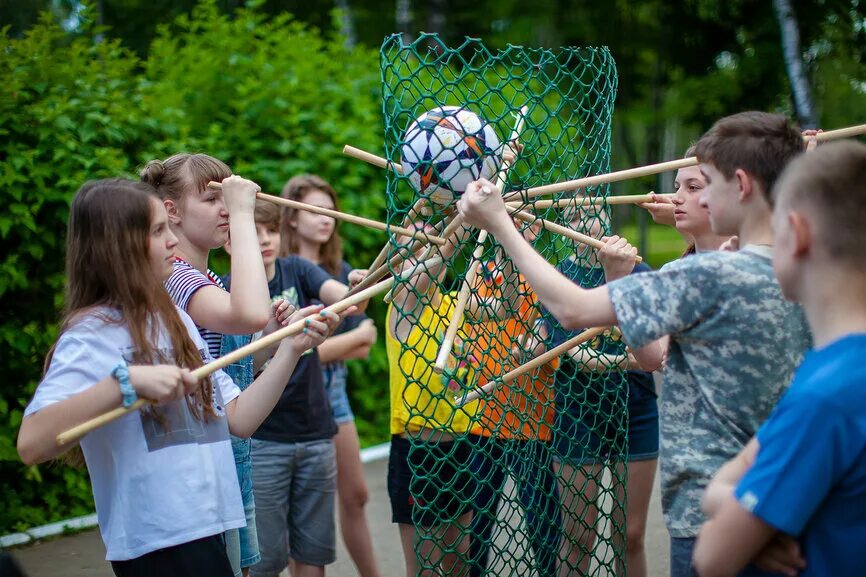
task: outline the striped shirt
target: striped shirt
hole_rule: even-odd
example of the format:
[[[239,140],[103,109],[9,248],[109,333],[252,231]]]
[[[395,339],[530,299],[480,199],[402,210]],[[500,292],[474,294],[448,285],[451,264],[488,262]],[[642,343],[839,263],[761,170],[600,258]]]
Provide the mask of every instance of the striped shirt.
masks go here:
[[[214,285],[225,291],[225,287],[219,277],[208,268],[207,276],[182,259],[176,256],[172,274],[165,283],[167,291],[176,305],[185,312],[189,313],[188,306],[193,295],[202,287]],[[205,328],[196,323],[197,328],[201,336],[206,343],[210,354],[214,359],[219,358],[221,345],[222,334]]]

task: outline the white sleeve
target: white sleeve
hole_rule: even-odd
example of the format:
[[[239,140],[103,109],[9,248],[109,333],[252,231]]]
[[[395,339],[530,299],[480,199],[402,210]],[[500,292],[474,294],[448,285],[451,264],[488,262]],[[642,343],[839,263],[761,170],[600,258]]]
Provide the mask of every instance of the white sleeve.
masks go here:
[[[219,392],[224,404],[228,404],[239,396],[241,392],[239,388],[227,374],[221,370],[218,370],[210,375],[213,385]]]
[[[64,400],[86,390],[111,374],[113,368],[124,361],[120,350],[93,328],[82,327],[77,329],[70,329],[61,336],[56,345],[49,368],[25,411],[25,416],[35,413],[45,407]]]

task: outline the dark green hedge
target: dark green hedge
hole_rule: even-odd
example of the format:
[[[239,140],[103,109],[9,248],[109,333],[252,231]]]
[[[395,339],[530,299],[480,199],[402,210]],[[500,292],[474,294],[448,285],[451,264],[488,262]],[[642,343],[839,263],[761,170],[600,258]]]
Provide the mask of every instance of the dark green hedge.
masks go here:
[[[149,159],[181,151],[203,151],[227,161],[236,172],[258,181],[266,191],[278,192],[289,177],[300,172],[318,172],[336,186],[345,211],[380,219],[385,217],[384,179],[380,171],[340,154],[346,142],[373,151],[381,150],[382,127],[377,53],[367,49],[345,50],[342,38],[328,37],[286,16],[267,18],[253,10],[239,10],[231,19],[219,13],[213,1],[205,1],[193,13],[162,29],[144,62],[113,41],[100,40],[99,30],[91,26],[72,37],[46,17],[23,38],[10,40],[6,29],[0,38],[0,187],[4,200],[0,216],[0,316],[0,364],[5,376],[0,392],[0,474],[3,490],[0,512],[0,535],[94,510],[85,471],[54,464],[27,468],[18,459],[14,443],[24,408],[40,377],[44,355],[55,339],[62,306],[65,228],[70,198],[85,180],[116,175],[131,176]],[[387,439],[388,395],[384,347],[380,341],[369,363],[353,363],[351,391],[363,441],[369,443]],[[366,266],[386,239],[383,233],[346,225],[341,227],[353,266]],[[382,318],[382,307],[372,306],[371,317]]]

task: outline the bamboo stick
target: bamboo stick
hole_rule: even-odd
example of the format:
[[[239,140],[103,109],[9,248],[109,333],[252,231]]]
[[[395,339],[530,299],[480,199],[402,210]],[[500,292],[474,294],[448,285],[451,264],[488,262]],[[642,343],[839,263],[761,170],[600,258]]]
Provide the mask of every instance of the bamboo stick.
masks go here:
[[[514,211],[511,215],[527,223],[540,222],[545,229],[600,250],[605,244],[600,240],[549,221],[539,218],[535,215],[524,211]],[[638,255],[634,259],[637,264],[643,262],[642,257]]]
[[[305,319],[301,319],[277,331],[192,371],[192,375],[199,379],[203,378],[245,357],[277,343],[281,340],[298,334],[304,330]],[[74,427],[58,435],[56,442],[61,446],[78,440],[88,433],[144,406],[153,402],[146,399],[139,399],[129,407],[119,407]],[[322,310],[339,314],[347,309],[389,289],[398,278],[392,277],[354,295],[337,302]],[[401,277],[409,278],[420,271],[425,263],[421,263],[404,273]]]
[[[593,186],[648,176],[700,164],[695,156],[676,160],[663,162],[604,174],[530,188],[522,191],[516,191],[506,196],[506,200],[521,199],[525,201],[541,196],[563,192],[585,187]],[[866,134],[866,123],[849,127],[823,132],[816,135],[817,140],[821,142],[846,138],[859,135]],[[808,136],[803,138],[808,141]]]
[[[441,245],[446,242],[443,238],[427,234],[422,231],[411,230],[406,228],[338,211],[259,192],[255,196],[261,200],[288,207],[327,216],[339,220],[383,231],[388,231]],[[221,183],[212,181],[207,184],[211,188],[221,188]]]
[[[565,198],[554,200],[537,200],[528,205],[518,201],[512,201],[505,203],[510,207],[536,211],[553,207],[558,208],[577,206],[617,205],[650,203],[654,202],[653,193],[641,195],[630,195],[610,196],[606,198],[589,198],[583,197]],[[658,194],[658,196],[671,198],[673,194]]]
[[[459,407],[477,399],[497,387],[510,382],[522,375],[535,369],[540,366],[548,363],[557,357],[568,352],[571,348],[589,340],[604,332],[609,327],[596,327],[583,331],[578,335],[553,348],[524,364],[495,379],[481,387],[477,388],[461,397],[455,397],[455,406]]]

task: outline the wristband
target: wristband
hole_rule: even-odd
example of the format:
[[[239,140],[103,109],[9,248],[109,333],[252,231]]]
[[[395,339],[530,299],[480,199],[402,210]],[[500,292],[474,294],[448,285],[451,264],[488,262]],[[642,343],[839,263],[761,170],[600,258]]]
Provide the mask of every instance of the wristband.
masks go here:
[[[128,366],[124,363],[120,363],[112,370],[111,375],[113,377],[118,381],[120,390],[122,395],[122,405],[127,408],[134,404],[138,398],[134,388],[129,379],[129,371]]]

